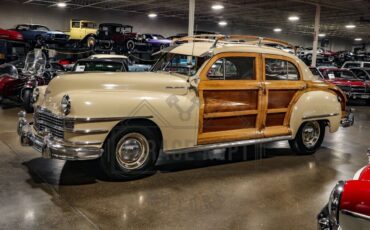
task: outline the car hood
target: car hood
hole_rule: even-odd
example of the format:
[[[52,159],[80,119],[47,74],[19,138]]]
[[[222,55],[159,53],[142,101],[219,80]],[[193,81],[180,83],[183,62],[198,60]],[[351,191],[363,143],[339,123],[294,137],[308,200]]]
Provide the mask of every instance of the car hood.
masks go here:
[[[172,43],[172,40],[166,39],[150,39],[149,42],[153,43],[168,44]]]
[[[135,91],[142,95],[150,96],[152,92],[167,94],[182,95],[186,94],[188,91],[187,77],[169,73],[139,72],[136,73],[125,72],[121,73],[89,73],[67,74],[56,77],[50,82],[45,92],[44,99],[41,106],[52,109],[58,107],[63,96],[68,94],[73,101],[73,93],[86,93],[87,96],[92,95],[96,96],[105,92],[122,92]]]
[[[51,34],[66,34],[64,32],[58,31],[49,31],[46,33]]]
[[[360,80],[352,79],[354,80],[342,79],[333,79],[335,80],[330,80],[328,81],[334,84],[344,85],[349,86],[366,86],[365,82],[364,82]]]

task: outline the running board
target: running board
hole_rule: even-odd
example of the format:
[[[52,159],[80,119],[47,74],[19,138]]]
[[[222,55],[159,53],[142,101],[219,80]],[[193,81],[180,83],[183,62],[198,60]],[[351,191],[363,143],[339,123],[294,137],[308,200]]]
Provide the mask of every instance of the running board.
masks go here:
[[[218,143],[203,145],[199,145],[192,147],[188,148],[176,149],[172,150],[164,151],[165,154],[174,154],[185,153],[201,151],[206,151],[216,149],[228,148],[242,146],[252,145],[265,143],[279,141],[287,140],[291,140],[292,136],[290,135],[288,136],[283,136],[266,138],[258,139],[245,140],[232,142]]]

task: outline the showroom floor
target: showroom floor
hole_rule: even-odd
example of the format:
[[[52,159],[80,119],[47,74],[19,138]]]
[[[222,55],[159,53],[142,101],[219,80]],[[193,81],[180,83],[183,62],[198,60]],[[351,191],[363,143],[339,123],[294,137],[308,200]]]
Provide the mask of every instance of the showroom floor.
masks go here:
[[[95,169],[96,162],[68,162],[42,159],[39,154],[28,148],[20,147],[15,131],[17,108],[5,108],[0,111],[0,229],[170,229],[316,229],[316,215],[327,201],[330,192],[337,180],[351,178],[356,171],[367,163],[366,150],[370,145],[369,141],[370,129],[370,107],[356,106],[356,122],[354,126],[326,136],[323,148],[313,156],[294,156],[283,141],[266,147],[266,157],[237,162],[225,163],[219,153],[164,157],[159,161],[158,172],[154,175],[137,181],[121,182],[104,180]]]

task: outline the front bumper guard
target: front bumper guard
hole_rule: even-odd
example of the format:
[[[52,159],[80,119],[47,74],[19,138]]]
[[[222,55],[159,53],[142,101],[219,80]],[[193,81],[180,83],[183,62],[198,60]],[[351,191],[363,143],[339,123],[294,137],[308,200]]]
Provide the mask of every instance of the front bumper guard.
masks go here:
[[[36,150],[41,153],[44,158],[56,159],[69,160],[90,160],[99,158],[103,154],[103,150],[98,147],[79,145],[74,145],[76,144],[66,142],[55,138],[50,134],[43,136],[33,133],[31,125],[33,124],[27,121],[25,117],[25,112],[19,112],[19,119],[17,127],[17,132],[20,138],[20,142],[22,146],[32,146]]]
[[[341,120],[341,126],[345,128],[352,126],[353,126],[355,118],[354,120],[354,113],[353,115],[354,110],[355,109],[351,108],[347,110],[345,115]]]

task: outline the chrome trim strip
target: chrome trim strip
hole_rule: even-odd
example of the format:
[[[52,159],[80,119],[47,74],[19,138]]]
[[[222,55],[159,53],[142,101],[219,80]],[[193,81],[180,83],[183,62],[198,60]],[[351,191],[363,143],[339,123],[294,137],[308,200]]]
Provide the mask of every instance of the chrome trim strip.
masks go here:
[[[53,124],[50,122],[45,121],[43,120],[39,120],[38,118],[37,123],[38,124],[40,124],[48,127],[49,128],[55,129],[59,131],[63,132],[66,131],[62,128],[64,127],[58,126],[57,126]]]
[[[91,130],[85,129],[87,130],[78,130],[67,128],[66,127],[65,132],[77,134],[97,134],[108,133],[109,131],[110,130],[101,129]]]
[[[129,119],[146,119],[153,118],[153,116],[141,116],[123,117],[102,117],[94,118],[86,117],[88,118],[74,117],[59,116],[57,115],[52,113],[47,109],[43,107],[38,107],[37,110],[39,110],[44,113],[46,113],[51,116],[58,119],[64,119],[64,121],[86,122],[98,122],[111,121],[115,121]]]
[[[96,118],[90,118],[70,117],[65,117],[64,119],[67,121],[84,122],[103,122],[114,121],[118,121],[128,119],[146,119],[153,118],[153,116],[135,116],[131,117],[118,117]]]
[[[360,213],[354,212],[347,210],[341,210],[342,214],[357,218],[363,219],[369,221],[370,221],[370,216],[365,215]]]
[[[290,140],[293,138],[290,134],[289,136],[283,136],[266,138],[258,139],[245,140],[232,142],[220,143],[211,144],[203,145],[198,145],[193,147],[187,148],[177,149],[164,151],[165,154],[171,154],[186,153],[200,151],[205,151],[215,149],[226,148],[242,146],[247,145],[261,144],[264,143],[277,141]]]
[[[328,114],[321,115],[311,116],[306,116],[302,118],[303,120],[310,119],[324,118],[327,117],[337,116],[340,114],[338,113],[332,113]]]
[[[101,145],[104,144],[100,141],[88,141],[82,142],[84,141],[72,142],[68,141],[64,141],[62,142],[67,143],[74,146],[77,145],[75,146],[80,145]]]

